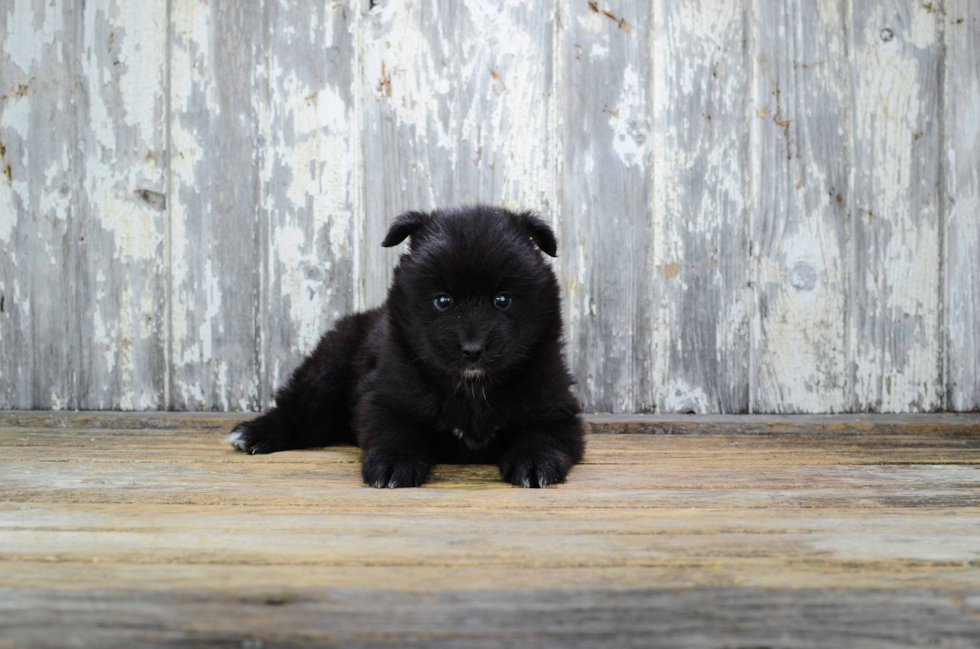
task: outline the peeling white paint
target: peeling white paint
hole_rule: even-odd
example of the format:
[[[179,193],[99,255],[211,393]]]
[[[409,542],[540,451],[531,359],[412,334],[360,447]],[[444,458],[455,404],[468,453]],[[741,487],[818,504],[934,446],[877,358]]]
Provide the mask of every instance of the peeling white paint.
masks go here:
[[[292,341],[293,351],[300,353],[309,353],[324,330],[325,323],[320,320],[321,306],[324,299],[320,292],[329,288],[323,280],[325,276],[329,276],[329,269],[313,254],[303,254],[299,252],[307,246],[305,233],[295,226],[281,226],[275,230],[273,244],[277,252],[277,259],[281,275],[281,293],[288,301],[289,315],[296,333]],[[311,276],[310,269],[323,269]]]
[[[161,54],[166,53],[167,14],[158,7],[147,7],[145,2],[135,1],[121,2],[117,0],[111,4],[118,9],[112,19],[114,27],[115,41],[119,46],[118,61],[120,67],[126,70],[127,82],[121,84],[122,105],[118,107],[122,117],[127,124],[138,129],[144,143],[154,142],[158,123],[153,117],[156,113],[161,96],[161,89],[165,87],[165,68]]]
[[[663,385],[661,397],[663,403],[662,411],[666,413],[687,413],[702,414],[711,413],[716,410],[705,391],[698,387],[692,387],[682,380],[676,380]]]
[[[631,64],[623,70],[623,79],[620,94],[615,110],[608,111],[610,124],[614,132],[613,149],[625,165],[645,167],[649,164],[649,155],[652,144],[650,134],[651,126],[648,119],[645,80],[641,79]]]
[[[941,10],[937,10],[927,3],[914,3],[910,5],[911,22],[905,42],[911,44],[920,49],[925,49],[935,46],[938,40],[937,20],[945,14]]]
[[[0,243],[9,244],[11,240],[11,236],[16,227],[19,216],[19,210],[17,209],[16,194],[13,187],[13,183],[4,178],[0,178]]]
[[[8,150],[4,157],[6,162],[13,167],[15,162],[18,169],[15,179],[0,173],[0,241],[10,243],[12,234],[16,228],[18,216],[21,209],[26,209],[30,206],[29,185],[23,178],[22,169],[27,168],[30,162],[30,147],[24,147],[20,161],[12,160],[14,154],[13,150]],[[0,113],[0,140],[10,143],[13,135],[24,141],[30,141],[30,101],[26,95],[8,97],[4,99]]]
[[[147,164],[146,157],[158,132],[162,130],[162,122],[157,118],[156,104],[161,98],[164,43],[162,24],[147,30],[142,25],[160,18],[162,11],[155,16],[139,11],[139,3],[131,1],[124,12],[105,27],[120,50],[118,65],[109,55],[100,56],[102,42],[92,43],[82,60],[82,79],[89,97],[91,141],[87,144],[94,150],[85,160],[85,182],[88,199],[101,225],[115,235],[115,243],[122,259],[157,260],[163,240],[162,227],[154,220],[160,213],[139,203],[134,191],[140,188],[162,189],[162,172],[155,163]],[[85,23],[93,34],[98,34],[97,26],[106,20],[107,7],[101,1],[86,4]],[[122,125],[134,128],[146,150],[122,151],[118,139]],[[104,94],[113,83],[117,83],[124,103],[109,108]],[[118,82],[112,77],[118,72]]]
[[[31,75],[33,65],[41,62],[45,48],[52,46],[62,29],[62,7],[40,3],[42,14],[39,26],[38,16],[34,11],[35,2],[31,0],[14,0],[6,8],[8,31],[4,34],[3,51],[25,76]]]

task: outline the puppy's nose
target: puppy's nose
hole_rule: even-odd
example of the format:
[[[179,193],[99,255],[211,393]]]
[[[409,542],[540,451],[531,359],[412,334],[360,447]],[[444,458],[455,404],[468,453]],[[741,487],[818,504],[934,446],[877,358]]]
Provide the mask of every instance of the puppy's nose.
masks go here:
[[[483,342],[477,341],[464,341],[460,347],[463,354],[468,361],[476,361],[480,359],[485,349]]]

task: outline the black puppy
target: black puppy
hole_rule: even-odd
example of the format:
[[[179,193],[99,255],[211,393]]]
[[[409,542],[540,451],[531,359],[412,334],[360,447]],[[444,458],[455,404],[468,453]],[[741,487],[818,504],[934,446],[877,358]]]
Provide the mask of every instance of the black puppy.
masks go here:
[[[556,241],[553,231],[531,212],[516,214],[501,208],[478,206],[431,213],[409,212],[396,218],[382,245],[389,248],[411,236],[410,251],[400,259],[384,306],[343,318],[322,339],[276,396],[276,407],[256,419],[236,425],[228,440],[238,450],[253,454],[355,441],[362,450],[363,481],[375,487],[415,487],[424,481],[434,463],[499,463],[503,480],[526,488],[564,482],[569,469],[583,457],[584,444],[579,405],[570,391],[572,381],[563,359],[559,288],[554,274],[540,251],[556,257]]]

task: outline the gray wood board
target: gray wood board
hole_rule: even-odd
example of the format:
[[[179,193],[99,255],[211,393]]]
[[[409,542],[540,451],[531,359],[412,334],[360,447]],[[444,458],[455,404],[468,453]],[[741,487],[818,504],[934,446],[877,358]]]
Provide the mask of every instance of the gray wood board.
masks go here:
[[[944,259],[947,380],[948,408],[956,410],[980,410],[980,134],[980,7],[974,0],[947,0],[945,14],[944,140],[945,184],[946,249]]]
[[[781,3],[758,0],[754,2],[753,40],[754,112],[752,119],[753,147],[753,278],[756,299],[752,332],[752,412],[843,412],[849,410],[847,346],[849,219],[847,203],[850,86],[848,82],[846,30],[846,1],[803,0]]]
[[[925,647],[973,648],[980,642],[980,590],[952,591],[917,589],[770,589],[748,588],[642,589],[566,589],[414,592],[402,593],[371,589],[253,589],[236,593],[197,590],[153,591],[26,591],[0,588],[0,647],[124,646],[275,647],[339,646],[348,647],[667,647],[688,648],[709,646],[838,648],[845,646],[866,648]]]
[[[561,3],[560,51],[562,132],[562,181],[559,267],[566,300],[568,351],[579,397],[593,409],[605,412],[652,411],[655,406],[651,336],[654,328],[654,287],[658,280],[652,258],[653,126],[651,45],[653,20],[647,3],[616,2],[604,3]]]
[[[167,2],[117,4],[103,0],[83,3],[75,13],[80,48],[75,77],[75,114],[78,143],[76,199],[79,232],[74,244],[76,249],[75,292],[78,345],[71,353],[77,368],[76,407],[91,409],[121,408],[127,410],[155,409],[165,402],[166,376],[166,282],[168,267],[165,256],[167,167],[166,131]]]
[[[266,149],[259,142],[264,75],[262,15],[257,2],[174,0],[171,8],[170,145],[171,184],[170,189],[171,340],[170,369],[172,380],[169,406],[181,410],[222,409],[253,409],[262,406],[259,391],[260,354],[259,323],[262,271],[265,256],[260,219],[260,170]]]
[[[750,121],[752,89],[749,43],[750,8],[747,0],[717,0],[705,3],[693,0],[661,0],[653,3],[655,28],[653,48],[654,88],[654,265],[659,273],[654,303],[657,320],[652,324],[658,411],[706,413],[714,412],[741,413],[749,411],[749,333],[752,296],[749,256]]]
[[[936,410],[944,406],[940,322],[942,295],[940,276],[941,242],[939,178],[941,72],[942,62],[941,13],[931,4],[868,1],[853,4],[849,51],[854,102],[851,141],[851,219],[850,346],[852,409],[860,411],[908,412]]]
[[[359,14],[356,2],[332,3],[266,3],[263,51],[269,90],[260,102],[262,117],[262,227],[260,249],[262,253],[264,294],[259,316],[262,362],[259,401],[267,407],[275,389],[283,385],[299,362],[337,318],[354,310],[354,254],[356,229],[359,225],[358,200],[359,137],[354,97],[357,81],[355,32]]]
[[[77,306],[77,277],[82,231],[78,192],[79,156],[74,113],[79,7],[74,1],[50,5],[20,0],[0,11],[0,404],[7,407],[50,408],[74,408],[80,405],[76,396],[78,361],[79,312]]]

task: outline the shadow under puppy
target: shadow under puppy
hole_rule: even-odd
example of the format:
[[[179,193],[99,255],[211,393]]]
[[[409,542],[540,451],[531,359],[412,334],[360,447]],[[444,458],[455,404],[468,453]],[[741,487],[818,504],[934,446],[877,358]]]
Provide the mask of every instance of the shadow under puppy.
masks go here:
[[[572,380],[563,360],[560,297],[556,277],[541,253],[557,256],[554,232],[531,212],[515,213],[497,207],[477,206],[426,213],[410,212],[396,218],[382,245],[389,248],[410,237],[410,251],[400,257],[385,303],[379,308],[345,317],[325,335],[276,396],[276,406],[261,417],[235,426],[228,440],[237,450],[252,454],[354,442],[361,448],[363,481],[375,487],[415,487],[424,482],[434,463],[498,463],[503,481],[529,488],[564,482],[569,469],[583,457],[584,443],[580,407],[570,391]]]

